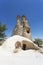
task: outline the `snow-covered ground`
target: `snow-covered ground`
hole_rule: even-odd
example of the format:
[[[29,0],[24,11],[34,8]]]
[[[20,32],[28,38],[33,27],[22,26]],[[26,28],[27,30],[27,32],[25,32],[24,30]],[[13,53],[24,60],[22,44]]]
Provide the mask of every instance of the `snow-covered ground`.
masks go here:
[[[30,40],[23,37],[17,36],[18,35],[11,37],[6,40],[3,45],[3,46],[0,47],[0,65],[43,65],[43,54],[42,54],[38,51],[34,50],[30,49],[32,50],[27,50],[25,51],[21,50],[17,53],[13,53],[13,51],[15,48],[15,42],[18,41],[26,40],[30,42],[33,42],[31,41]]]

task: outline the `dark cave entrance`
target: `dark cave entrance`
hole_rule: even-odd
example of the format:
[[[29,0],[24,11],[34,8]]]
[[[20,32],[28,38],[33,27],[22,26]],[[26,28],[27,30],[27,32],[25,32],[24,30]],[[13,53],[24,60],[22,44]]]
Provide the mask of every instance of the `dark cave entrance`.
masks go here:
[[[26,50],[26,44],[23,44],[23,45],[22,49],[25,50]]]

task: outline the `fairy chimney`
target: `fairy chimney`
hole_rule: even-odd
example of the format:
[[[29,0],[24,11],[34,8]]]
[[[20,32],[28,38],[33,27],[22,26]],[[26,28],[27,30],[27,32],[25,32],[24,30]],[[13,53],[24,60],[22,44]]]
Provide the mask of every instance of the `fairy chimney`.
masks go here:
[[[13,30],[12,36],[15,35],[19,35],[27,38],[31,40],[32,40],[32,38],[30,30],[30,25],[29,27],[27,19],[23,14],[22,18],[22,22],[19,15],[18,17],[17,15],[17,21],[16,25]]]

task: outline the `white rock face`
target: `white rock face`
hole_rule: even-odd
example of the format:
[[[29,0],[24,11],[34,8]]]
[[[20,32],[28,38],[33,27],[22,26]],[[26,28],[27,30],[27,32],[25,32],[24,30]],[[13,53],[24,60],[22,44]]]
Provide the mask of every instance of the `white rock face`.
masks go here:
[[[13,36],[9,38],[3,43],[3,47],[9,51],[9,52],[13,52],[13,51],[15,48],[15,43],[18,41],[22,42],[24,40],[28,41],[32,43],[34,43],[32,41],[28,39],[18,35],[14,35],[16,36]]]
[[[29,39],[26,38],[18,35],[15,35],[11,37],[6,40],[3,44],[4,51],[5,50],[6,50],[10,52],[14,52],[13,51],[15,48],[15,44],[17,41],[22,42],[24,40],[29,42],[30,45],[30,42],[32,46],[32,43],[35,47],[36,48],[41,49]]]
[[[43,65],[43,54],[40,53],[40,52],[30,49],[32,50],[29,50],[25,51],[21,50],[17,53],[13,53],[13,49],[15,48],[15,42],[18,41],[27,40],[25,41],[33,42],[31,41],[30,40],[20,36],[14,36],[9,38],[4,42],[3,46],[0,47],[0,65]]]

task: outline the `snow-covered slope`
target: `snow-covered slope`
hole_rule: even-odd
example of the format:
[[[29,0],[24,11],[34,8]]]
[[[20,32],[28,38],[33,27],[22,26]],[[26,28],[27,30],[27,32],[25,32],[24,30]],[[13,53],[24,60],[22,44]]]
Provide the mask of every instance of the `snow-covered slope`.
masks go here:
[[[0,65],[43,65],[43,54],[40,53],[40,52],[30,49],[32,50],[27,50],[25,51],[21,50],[21,51],[17,53],[13,53],[13,51],[11,50],[13,50],[15,46],[14,46],[16,41],[19,41],[26,40],[30,42],[33,42],[31,41],[30,40],[20,36],[16,35],[16,36],[11,37],[6,40],[3,45],[3,46],[0,47]]]
[[[15,43],[18,41],[22,42],[24,40],[30,42],[32,42],[30,43],[35,45],[33,46],[39,47],[30,40],[24,37],[18,35],[14,35],[16,36],[13,36],[9,38],[3,43],[3,48],[4,46],[5,50],[9,50],[7,51],[12,52],[15,48]]]
[[[9,38],[3,43],[3,47],[10,52],[12,52],[15,48],[15,43],[18,41],[22,42],[20,41],[25,40],[26,40],[32,43],[32,41],[28,39],[21,36],[16,35],[14,36],[13,36]]]
[[[0,65],[43,65],[43,55],[37,51],[34,50],[22,51],[18,53],[9,53],[5,51],[1,50],[0,55]]]

